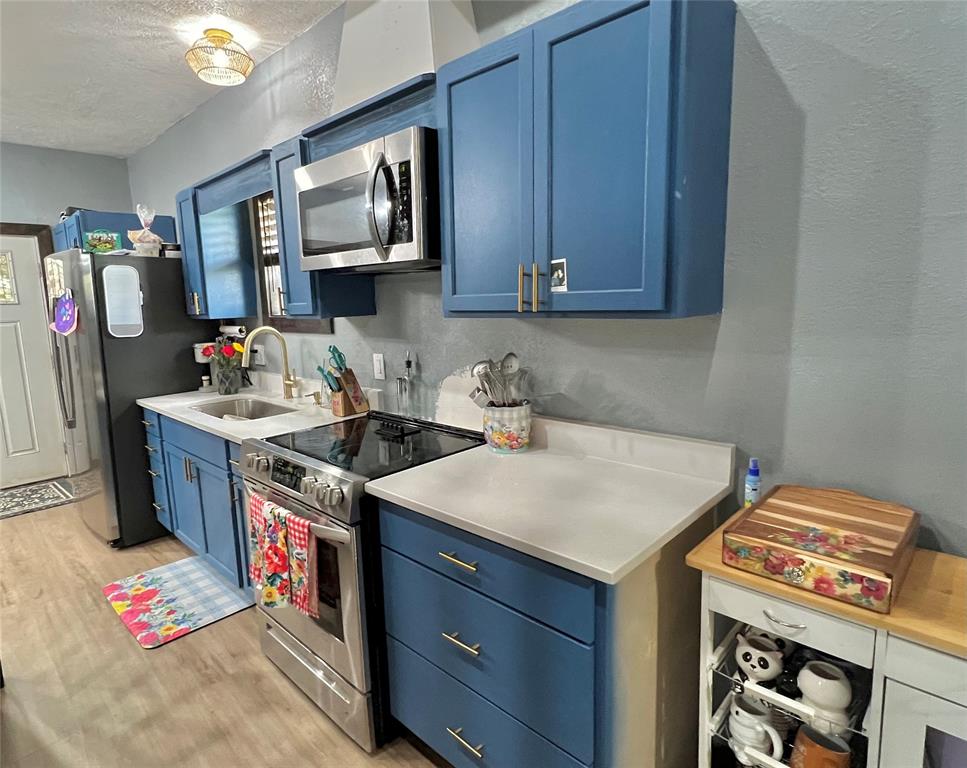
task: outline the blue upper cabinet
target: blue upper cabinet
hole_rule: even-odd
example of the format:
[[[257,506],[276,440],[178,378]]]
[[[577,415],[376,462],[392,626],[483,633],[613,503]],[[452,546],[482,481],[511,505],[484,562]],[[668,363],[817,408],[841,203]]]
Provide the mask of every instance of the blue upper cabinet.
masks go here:
[[[529,272],[533,258],[533,40],[529,30],[502,39],[441,68],[438,74],[438,124],[440,128],[442,249],[443,255],[444,308],[449,311],[518,311],[521,296],[522,269]]]
[[[111,212],[88,210],[78,210],[52,228],[55,251],[77,248],[85,249],[85,234],[100,230],[105,230],[119,235],[122,249],[134,250],[134,245],[128,237],[128,231],[141,229],[140,221],[135,213]],[[156,216],[151,228],[164,242],[176,242],[175,221],[172,216]]]
[[[273,189],[269,150],[264,150],[177,194],[176,198],[188,314],[195,317],[213,319],[249,317],[257,314],[257,299],[250,199]]]
[[[282,303],[284,314],[293,317],[343,317],[375,314],[375,284],[372,276],[360,275],[337,275],[315,271],[303,272],[300,267],[300,217],[294,172],[308,161],[309,143],[306,138],[296,137],[278,145],[271,150],[272,185],[276,208],[276,217],[283,296]]]
[[[596,0],[576,4],[531,26],[522,37],[502,40],[442,68],[438,81],[442,183],[444,307],[447,314],[520,312],[561,314],[606,313],[676,318],[721,311],[735,6],[730,2]],[[519,51],[515,61],[520,79],[528,77],[522,62],[533,60],[530,84],[499,80],[501,48],[512,41]],[[509,190],[525,199],[527,173],[533,174],[532,196],[510,212]],[[505,108],[516,94],[522,111],[516,116]],[[523,264],[525,274],[508,283],[507,272]],[[528,152],[512,153],[511,138]],[[501,168],[518,158],[521,168]],[[496,125],[499,114],[511,125]],[[465,98],[476,84],[475,98]]]

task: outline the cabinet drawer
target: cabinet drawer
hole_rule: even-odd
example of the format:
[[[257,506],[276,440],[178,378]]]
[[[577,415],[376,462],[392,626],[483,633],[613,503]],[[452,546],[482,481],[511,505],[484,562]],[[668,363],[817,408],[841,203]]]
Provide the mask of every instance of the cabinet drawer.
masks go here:
[[[150,431],[146,431],[145,436],[145,450],[151,459],[156,458],[160,459],[162,456],[162,441],[160,436]]]
[[[709,578],[709,609],[733,618],[868,668],[872,667],[874,654],[875,630],[777,598],[714,578]]]
[[[566,633],[587,643],[594,641],[595,601],[595,581],[541,561],[383,500],[380,504],[381,541],[383,545]]]
[[[967,659],[962,658],[941,652],[895,636],[889,635],[887,642],[885,669],[884,674],[889,678],[915,686],[937,696],[943,697],[965,708],[964,712],[967,716]]]
[[[393,715],[455,768],[506,768],[510,766],[539,766],[543,768],[579,768],[582,764],[393,638],[387,638],[390,687],[390,707]],[[481,757],[474,756],[467,747],[476,749]],[[458,741],[457,736],[466,742],[467,748]]]
[[[594,647],[585,645],[384,547],[382,553],[386,626],[388,633],[523,723],[586,763],[592,762],[594,751]],[[443,636],[455,634],[462,647]]]
[[[160,439],[161,435],[161,416],[155,412],[148,409],[142,409],[142,422],[147,433]]]
[[[223,438],[211,434],[166,417],[162,415],[161,424],[165,442],[223,469],[228,469],[226,442]]]

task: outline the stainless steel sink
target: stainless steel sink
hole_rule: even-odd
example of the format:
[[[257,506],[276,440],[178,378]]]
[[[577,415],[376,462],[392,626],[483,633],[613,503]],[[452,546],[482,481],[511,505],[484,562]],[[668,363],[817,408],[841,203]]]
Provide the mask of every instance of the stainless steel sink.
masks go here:
[[[253,398],[240,397],[227,400],[220,400],[195,406],[191,408],[202,413],[229,420],[254,420],[294,412],[299,409]]]

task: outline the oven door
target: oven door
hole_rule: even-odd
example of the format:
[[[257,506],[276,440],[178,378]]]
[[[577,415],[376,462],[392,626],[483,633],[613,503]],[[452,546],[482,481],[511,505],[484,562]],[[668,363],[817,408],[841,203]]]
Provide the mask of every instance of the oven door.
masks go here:
[[[294,175],[299,211],[300,266],[302,270],[380,271],[423,260],[423,159],[424,129],[414,127],[336,154],[295,170]]]
[[[311,533],[315,537],[317,554],[315,562],[311,564],[309,577],[316,579],[318,588],[319,619],[306,616],[288,604],[271,607],[264,607],[259,588],[255,589],[256,602],[262,610],[358,690],[366,694],[370,688],[370,680],[362,593],[362,564],[359,551],[359,529],[334,520],[269,487],[245,478],[246,533],[248,529],[248,511],[252,493],[257,493],[293,514],[309,519]]]

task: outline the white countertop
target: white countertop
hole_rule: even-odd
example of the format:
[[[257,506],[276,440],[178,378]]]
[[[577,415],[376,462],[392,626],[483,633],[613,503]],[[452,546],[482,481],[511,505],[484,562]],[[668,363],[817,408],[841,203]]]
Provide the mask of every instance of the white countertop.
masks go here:
[[[530,451],[515,455],[500,455],[483,446],[369,482],[367,492],[463,530],[607,584],[616,584],[729,493],[734,477],[734,445],[546,419],[535,419]]]
[[[263,438],[341,421],[343,417],[335,417],[327,407],[316,406],[311,398],[295,398],[286,401],[279,392],[244,387],[237,395],[219,395],[213,392],[196,391],[138,399],[137,404],[170,418],[236,443],[248,438]],[[195,410],[192,406],[239,397],[252,398],[295,408],[294,412],[251,420],[227,420]]]

